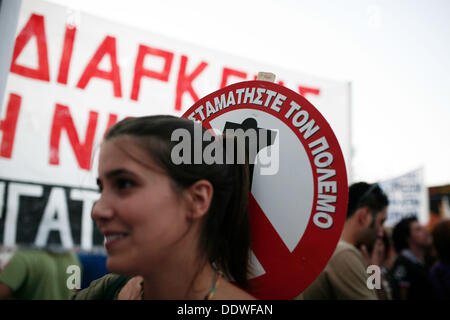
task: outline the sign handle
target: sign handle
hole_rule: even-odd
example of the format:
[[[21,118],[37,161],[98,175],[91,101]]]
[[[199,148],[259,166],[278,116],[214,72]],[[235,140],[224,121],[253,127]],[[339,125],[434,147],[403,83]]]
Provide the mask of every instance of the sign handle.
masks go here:
[[[259,80],[271,82],[275,82],[275,79],[276,75],[272,73],[268,72],[258,72],[257,79],[255,80]]]

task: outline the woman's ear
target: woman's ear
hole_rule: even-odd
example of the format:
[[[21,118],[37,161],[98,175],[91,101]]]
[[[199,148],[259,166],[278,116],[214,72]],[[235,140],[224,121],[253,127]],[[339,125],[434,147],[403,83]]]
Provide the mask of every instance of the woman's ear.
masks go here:
[[[193,219],[193,220],[202,218],[208,211],[212,200],[213,194],[213,186],[209,181],[205,180],[199,180],[187,189],[185,190],[186,194],[185,195],[187,199],[188,203],[189,213],[188,219]]]

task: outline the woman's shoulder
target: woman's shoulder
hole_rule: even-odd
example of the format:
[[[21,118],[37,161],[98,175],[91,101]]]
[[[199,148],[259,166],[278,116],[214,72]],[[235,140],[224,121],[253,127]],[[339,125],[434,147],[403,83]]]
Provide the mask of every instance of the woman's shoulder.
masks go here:
[[[122,276],[115,274],[108,274],[98,279],[91,282],[91,284],[86,288],[73,294],[71,298],[73,300],[111,300],[115,299],[116,295],[129,279],[130,278]]]

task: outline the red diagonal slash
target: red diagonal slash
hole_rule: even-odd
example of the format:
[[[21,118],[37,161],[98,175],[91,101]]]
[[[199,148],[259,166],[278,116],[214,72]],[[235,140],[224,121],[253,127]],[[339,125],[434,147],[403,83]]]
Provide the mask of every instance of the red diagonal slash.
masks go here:
[[[249,195],[249,204],[250,220],[252,227],[252,250],[266,272],[264,275],[251,280],[251,292],[260,299],[290,299],[300,293],[298,288],[302,288],[304,282],[301,276],[304,264],[301,259],[294,256],[289,250],[251,193]],[[280,291],[280,287],[287,288],[282,294],[275,297],[273,294]]]
[[[308,272],[305,268],[310,266],[290,252],[281,238],[252,194],[249,192],[249,208],[250,222],[252,230],[252,250],[266,273],[250,281],[251,285],[250,292],[260,299],[291,299],[300,293],[301,290],[308,284],[307,277],[301,276]],[[211,122],[202,122],[203,127],[208,130],[212,130]]]

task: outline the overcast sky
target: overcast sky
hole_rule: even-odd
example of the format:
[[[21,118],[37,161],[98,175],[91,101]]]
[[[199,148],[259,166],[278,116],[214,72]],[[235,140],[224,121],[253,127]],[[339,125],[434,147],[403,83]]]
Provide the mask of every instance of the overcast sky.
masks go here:
[[[76,9],[125,24],[186,41],[208,48],[270,64],[330,79],[352,81],[353,180],[374,182],[394,177],[423,166],[425,170],[425,182],[427,186],[450,184],[450,1],[446,0],[231,0],[224,1],[202,0],[150,0],[146,1],[130,0],[49,0],[57,3],[70,5]],[[277,39],[277,45],[271,45],[270,39]]]

